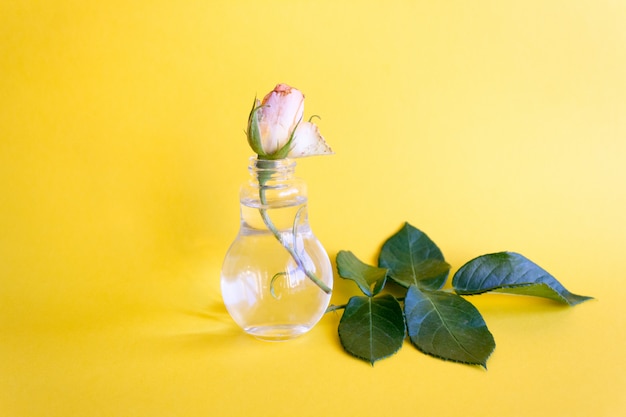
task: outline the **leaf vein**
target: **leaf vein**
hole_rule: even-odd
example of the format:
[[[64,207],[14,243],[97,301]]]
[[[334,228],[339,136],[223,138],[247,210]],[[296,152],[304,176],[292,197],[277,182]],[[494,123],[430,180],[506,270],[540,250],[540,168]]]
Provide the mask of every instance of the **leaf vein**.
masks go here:
[[[448,333],[449,333],[456,344],[470,357],[479,362],[481,361],[473,355],[474,354],[467,350],[467,349],[459,340],[456,336],[454,332],[450,329],[436,305],[429,299],[431,305],[433,309],[436,313],[440,321],[443,325]],[[434,334],[433,337],[434,339]]]

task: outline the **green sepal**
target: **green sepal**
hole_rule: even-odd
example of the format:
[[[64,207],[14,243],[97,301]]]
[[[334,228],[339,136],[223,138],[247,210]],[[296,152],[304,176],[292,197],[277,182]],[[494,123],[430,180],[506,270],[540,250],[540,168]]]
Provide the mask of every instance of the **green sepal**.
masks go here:
[[[265,157],[267,156],[264,151],[262,146],[261,137],[258,118],[257,112],[262,108],[257,98],[255,97],[252,108],[249,114],[248,123],[248,128],[246,134],[248,143],[254,152],[258,155],[260,159],[266,159]]]
[[[295,138],[295,133],[300,122],[299,120],[291,133],[288,141],[282,147],[272,154],[266,155],[266,159],[272,159],[274,160],[279,159],[283,159],[287,158],[292,146],[292,144]]]

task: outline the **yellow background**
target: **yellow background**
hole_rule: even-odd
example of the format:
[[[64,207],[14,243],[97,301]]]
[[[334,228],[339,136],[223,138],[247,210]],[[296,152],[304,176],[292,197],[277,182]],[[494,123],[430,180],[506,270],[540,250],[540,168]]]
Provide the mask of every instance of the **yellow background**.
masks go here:
[[[505,1],[8,1],[0,4],[0,416],[44,416],[460,416],[617,416],[626,414],[625,312],[626,184],[626,2],[617,0]],[[498,344],[487,370],[445,362],[421,354],[407,342],[398,355],[370,366],[343,353],[336,334],[340,314],[328,314],[309,334],[288,343],[263,343],[241,333],[226,313],[219,292],[219,273],[223,257],[238,228],[238,186],[246,179],[249,150],[243,132],[253,97],[263,95],[282,81],[306,92],[305,116],[320,114],[319,128],[337,154],[298,162],[298,173],[309,185],[311,225],[333,259],[340,249],[351,250],[362,259],[374,263],[381,243],[407,220],[427,233],[440,247],[454,271],[474,256],[506,249],[522,253],[555,275],[570,291],[597,298],[571,309],[533,298],[485,295],[470,300],[480,309]],[[343,303],[357,291],[353,284],[338,278],[332,303]]]

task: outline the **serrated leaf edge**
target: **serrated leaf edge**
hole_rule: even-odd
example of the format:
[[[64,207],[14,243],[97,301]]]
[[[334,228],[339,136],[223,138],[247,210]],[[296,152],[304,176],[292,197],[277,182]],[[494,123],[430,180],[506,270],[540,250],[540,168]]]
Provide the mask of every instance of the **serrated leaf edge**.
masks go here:
[[[493,346],[491,350],[485,358],[484,362],[476,361],[474,362],[457,360],[430,352],[426,351],[415,342],[410,336],[408,337],[411,344],[421,352],[425,354],[445,361],[470,365],[479,365],[486,370],[487,368],[486,363],[495,350],[496,346],[495,338],[489,329],[480,312],[476,307],[469,303],[479,314],[485,325],[485,329],[490,336],[493,342]],[[433,291],[416,288],[421,293],[435,293],[440,292],[445,294],[445,292],[438,290]],[[424,298],[433,305],[434,310],[438,312],[431,300],[427,297]],[[407,335],[408,333],[408,323],[406,319],[406,313],[404,313],[405,317],[405,322],[407,326]],[[469,353],[461,343],[458,343],[465,351]],[[475,356],[472,353],[471,356]],[[460,294],[458,294],[460,298]],[[406,310],[406,303],[405,308]]]
[[[552,291],[553,294],[560,299],[562,304],[566,304],[570,306],[574,306],[583,302],[594,299],[593,297],[580,295],[572,293],[567,290],[566,291],[573,296],[581,298],[578,302],[572,303],[566,298],[548,284],[543,282],[537,283],[530,282],[526,283],[521,283],[491,287],[478,291],[459,290],[454,288],[455,292],[459,295],[468,296],[472,296],[484,294],[490,292],[497,292],[506,294],[505,290],[509,288],[538,287],[542,286]],[[518,294],[508,293],[514,295],[527,296],[541,298],[558,302],[556,299],[532,294]]]
[[[396,349],[388,354],[377,358],[373,360],[360,355],[354,353],[347,350],[342,341],[341,330],[341,326],[338,326],[338,333],[340,344],[345,352],[352,356],[356,358],[364,361],[370,363],[371,366],[374,366],[375,362],[388,358],[396,354],[401,349],[404,344],[404,341],[407,337],[407,326],[406,319],[404,313],[404,309],[400,306],[400,310],[402,314],[404,324],[403,329],[403,336],[402,341]],[[399,304],[398,300],[390,294],[385,294],[382,296],[390,296]],[[367,297],[367,296],[363,298],[368,298],[371,303],[375,297]],[[348,305],[351,299],[357,297],[359,298],[363,296],[354,296],[349,299]]]

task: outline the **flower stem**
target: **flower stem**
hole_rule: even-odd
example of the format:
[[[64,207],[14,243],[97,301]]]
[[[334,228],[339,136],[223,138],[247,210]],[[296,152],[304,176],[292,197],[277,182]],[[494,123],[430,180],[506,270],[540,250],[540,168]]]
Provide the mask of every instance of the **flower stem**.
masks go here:
[[[325,310],[325,314],[331,312],[336,311],[341,309],[345,309],[347,306],[347,304],[344,304],[340,305],[331,305]]]
[[[311,271],[306,268],[300,257],[295,250],[284,241],[280,233],[272,221],[266,209],[260,207],[259,211],[265,224],[275,237],[293,258],[297,265],[306,275],[310,279],[323,291],[328,294],[330,294],[332,290]],[[261,182],[259,192],[260,200],[263,205],[267,205],[267,200],[265,194],[265,185]]]

